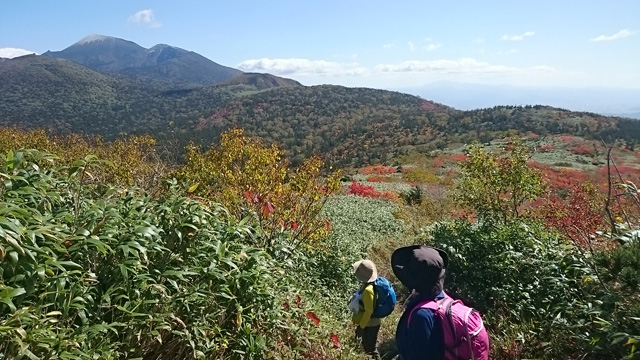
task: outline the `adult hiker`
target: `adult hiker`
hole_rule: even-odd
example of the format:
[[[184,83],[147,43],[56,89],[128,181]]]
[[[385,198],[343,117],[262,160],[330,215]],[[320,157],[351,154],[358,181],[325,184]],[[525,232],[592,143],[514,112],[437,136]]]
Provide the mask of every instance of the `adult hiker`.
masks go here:
[[[406,304],[406,308],[397,326],[396,341],[399,353],[403,360],[421,360],[464,359],[487,360],[489,353],[489,340],[479,313],[463,304],[460,300],[454,300],[443,291],[445,275],[448,264],[448,255],[442,250],[422,245],[414,245],[397,249],[392,255],[391,260],[392,270],[396,276],[412,293]]]
[[[351,301],[350,308],[354,313],[352,320],[356,327],[355,333],[356,339],[360,339],[365,353],[373,359],[380,359],[380,355],[378,351],[378,337],[381,321],[379,317],[374,316],[374,312],[376,303],[376,296],[374,284],[378,277],[377,269],[374,263],[370,260],[360,260],[353,264],[354,275],[362,284],[359,291],[355,294]]]

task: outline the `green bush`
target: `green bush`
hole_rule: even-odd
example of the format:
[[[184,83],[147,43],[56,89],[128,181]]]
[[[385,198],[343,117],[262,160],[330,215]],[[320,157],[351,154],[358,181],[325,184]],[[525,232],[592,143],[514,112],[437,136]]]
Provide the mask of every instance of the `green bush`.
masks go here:
[[[306,306],[283,308],[282,303],[297,290],[284,275],[286,265],[256,246],[262,236],[245,221],[240,222],[228,216],[226,210],[217,205],[178,195],[170,190],[161,199],[155,199],[134,188],[127,189],[103,184],[88,185],[80,180],[100,163],[91,156],[71,167],[43,169],[37,165],[51,160],[51,156],[37,151],[19,151],[0,158],[0,351],[1,358],[58,359],[98,358],[103,359],[141,358],[150,359],[232,358],[257,359],[274,356],[272,351],[295,353],[294,348],[314,340],[316,332],[305,319]]]
[[[599,322],[602,327],[602,331],[607,333],[602,340],[611,342],[615,346],[626,345],[629,352],[627,359],[640,359],[640,243],[637,239],[610,250],[597,253],[596,262],[601,272],[601,276],[607,283],[612,293],[608,306],[609,316]]]
[[[564,358],[568,354],[584,355],[588,358],[603,358],[604,354],[612,355],[612,347],[602,348],[594,333],[598,331],[595,321],[603,314],[601,291],[596,278],[585,257],[557,235],[550,232],[539,223],[520,220],[514,220],[502,225],[474,224],[464,221],[436,225],[428,230],[428,243],[444,249],[450,254],[450,267],[447,275],[446,288],[466,299],[469,303],[483,312],[492,340],[492,352],[496,358],[509,358],[516,352],[523,357]],[[622,355],[621,348],[613,352]],[[504,351],[511,352],[509,356]]]
[[[423,197],[423,191],[421,187],[418,186],[414,186],[410,191],[400,194],[401,197],[407,205],[419,205],[422,203]]]

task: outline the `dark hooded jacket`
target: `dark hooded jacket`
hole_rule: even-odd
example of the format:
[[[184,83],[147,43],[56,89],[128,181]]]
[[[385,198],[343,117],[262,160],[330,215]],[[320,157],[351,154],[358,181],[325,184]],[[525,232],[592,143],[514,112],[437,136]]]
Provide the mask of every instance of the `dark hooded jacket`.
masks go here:
[[[444,297],[443,288],[448,258],[447,254],[442,250],[419,245],[399,249],[394,252],[391,260],[393,272],[407,288],[415,290],[414,294],[407,302],[406,308],[398,324],[396,334],[396,341],[402,360],[437,360],[444,359],[444,339],[442,327],[439,319],[431,309],[417,308],[420,304]]]

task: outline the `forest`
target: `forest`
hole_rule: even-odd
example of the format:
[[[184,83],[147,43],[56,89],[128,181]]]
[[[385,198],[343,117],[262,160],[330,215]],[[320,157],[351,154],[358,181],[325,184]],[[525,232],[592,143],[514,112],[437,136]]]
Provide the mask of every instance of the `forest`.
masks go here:
[[[367,88],[350,88],[330,85],[304,86],[292,81],[263,74],[247,74],[220,85],[191,88],[170,87],[164,82],[110,76],[68,61],[40,56],[28,56],[3,62],[0,68],[0,125],[34,129],[45,128],[57,134],[68,134],[80,129],[86,134],[99,135],[110,141],[122,136],[152,134],[167,148],[166,154],[177,154],[191,141],[204,146],[214,143],[225,130],[242,127],[249,135],[259,137],[284,149],[288,158],[297,166],[311,156],[320,156],[329,164],[344,167],[354,167],[387,162],[394,158],[414,152],[427,152],[473,141],[485,142],[511,135],[569,135],[610,142],[620,139],[632,150],[640,137],[640,122],[635,120],[567,110],[543,106],[502,106],[486,109],[463,111],[407,94]]]

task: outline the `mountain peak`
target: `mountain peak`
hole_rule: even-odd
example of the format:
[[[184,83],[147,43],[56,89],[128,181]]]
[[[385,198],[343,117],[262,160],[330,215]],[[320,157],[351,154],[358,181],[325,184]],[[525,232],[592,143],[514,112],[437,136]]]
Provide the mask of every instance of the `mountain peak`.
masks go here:
[[[165,44],[157,44],[147,50],[152,51],[160,49],[168,48],[181,49],[177,47]]]
[[[107,40],[114,39],[116,38],[97,34],[91,34],[82,39],[74,44],[75,45],[82,45],[94,42]]]
[[[210,85],[225,81],[243,72],[238,70],[220,65],[196,53],[165,44],[159,44],[148,49],[128,40],[96,34],[91,34],[61,51],[43,53],[44,56],[67,59],[96,70],[108,73],[114,73],[128,77],[160,80],[174,82],[176,86],[193,85]]]

